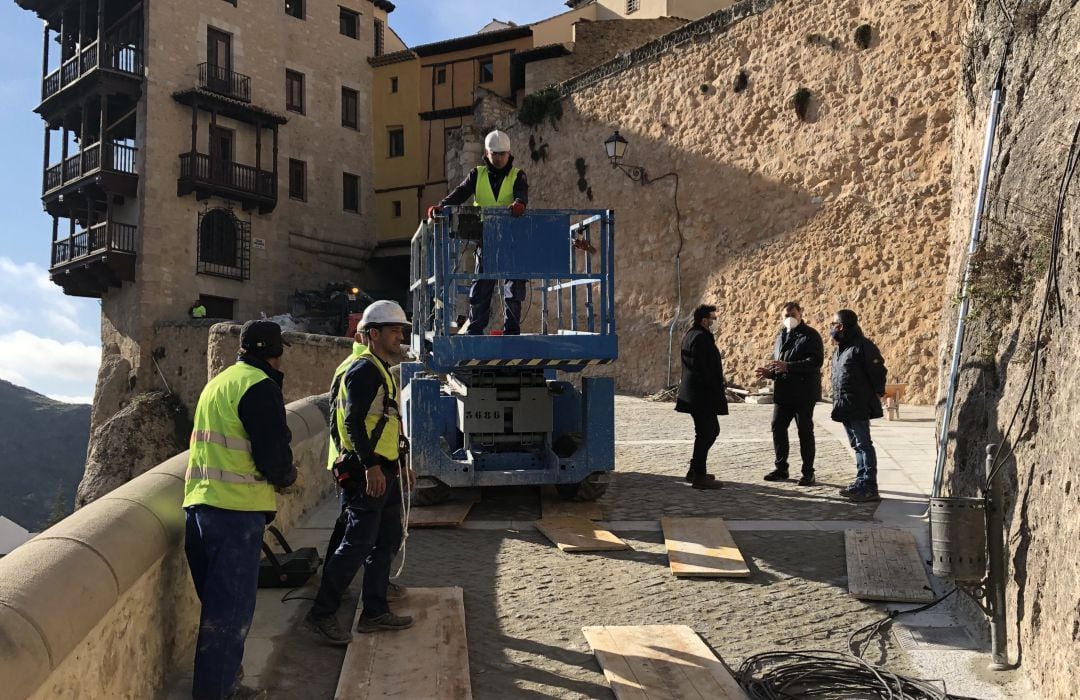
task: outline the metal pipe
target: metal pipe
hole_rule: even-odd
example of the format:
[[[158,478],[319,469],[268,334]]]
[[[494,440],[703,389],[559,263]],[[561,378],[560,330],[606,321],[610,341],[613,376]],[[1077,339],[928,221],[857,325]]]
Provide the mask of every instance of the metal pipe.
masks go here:
[[[940,429],[932,491],[934,497],[940,496],[949,438],[949,428],[955,403],[959,372],[969,306],[969,289],[972,270],[972,257],[979,245],[986,194],[994,142],[999,118],[1002,89],[1002,72],[999,71],[991,97],[989,114],[983,150],[982,163],[971,224],[971,233],[961,293],[961,300],[953,349],[946,403]]]
[[[675,315],[669,328],[669,337],[667,361],[667,381],[665,387],[672,386],[672,364],[673,334],[677,323],[681,315],[682,301],[681,266],[681,256],[677,255],[675,259],[675,266],[677,282],[677,307]]]
[[[991,618],[991,662],[989,666],[990,670],[1004,670],[1009,668],[1008,659],[1005,592],[1006,582],[1006,567],[1003,508],[1004,504],[1002,479],[999,472],[993,476],[996,445],[987,445],[986,470],[989,483],[988,488],[986,510],[988,575],[986,587]]]

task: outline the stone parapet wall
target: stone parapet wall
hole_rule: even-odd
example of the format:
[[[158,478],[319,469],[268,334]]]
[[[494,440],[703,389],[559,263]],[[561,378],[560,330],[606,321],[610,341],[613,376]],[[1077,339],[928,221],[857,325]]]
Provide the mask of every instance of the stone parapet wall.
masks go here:
[[[185,451],[73,514],[0,560],[0,673],[5,698],[152,698],[193,645],[200,612],[183,553],[184,517],[181,506],[187,458]],[[328,398],[323,396],[293,402],[287,409],[295,459],[304,481],[295,493],[279,497],[275,525],[285,531],[334,490],[325,470]]]
[[[884,353],[892,381],[908,383],[908,401],[932,403],[937,391],[937,317],[947,280],[951,108],[958,70],[957,3],[886,1],[807,3],[760,0],[745,2],[682,28],[564,85],[563,117],[556,127],[512,128],[514,143],[526,143],[531,135],[549,146],[546,159],[527,164],[533,208],[610,208],[616,211],[616,296],[621,352],[616,372],[621,391],[653,392],[666,384],[668,332],[676,322],[672,378],[678,378],[678,343],[697,303],[719,306],[718,340],[731,381],[754,385],[753,369],[771,355],[782,301],[801,300],[808,321],[827,337],[827,323],[835,309],[854,308]],[[632,181],[607,163],[602,143],[617,127],[630,143],[625,162],[645,167],[648,185]],[[869,45],[858,45],[856,29],[869,26]],[[680,251],[682,308],[674,258]],[[807,90],[801,118],[793,97]],[[578,158],[585,164],[584,184],[578,181]]]

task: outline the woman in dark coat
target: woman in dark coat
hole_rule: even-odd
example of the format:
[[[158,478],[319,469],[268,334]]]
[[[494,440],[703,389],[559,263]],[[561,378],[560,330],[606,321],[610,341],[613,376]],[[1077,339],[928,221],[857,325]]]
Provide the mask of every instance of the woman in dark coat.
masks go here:
[[[718,415],[728,415],[728,410],[721,356],[710,329],[716,319],[716,306],[702,305],[695,310],[693,324],[684,337],[681,349],[683,371],[675,411],[692,414],[695,430],[695,439],[692,457],[686,479],[695,489],[718,489],[723,484],[707,473],[707,454],[719,434]]]

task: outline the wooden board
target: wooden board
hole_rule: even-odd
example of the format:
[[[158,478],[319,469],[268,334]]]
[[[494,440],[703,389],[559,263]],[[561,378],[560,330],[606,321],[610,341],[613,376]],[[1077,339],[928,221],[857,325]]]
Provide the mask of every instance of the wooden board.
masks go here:
[[[432,506],[421,507],[417,506],[411,507],[409,514],[409,526],[414,528],[433,527],[453,527],[460,526],[466,518],[475,501],[455,501]]]
[[[458,587],[443,588],[411,588],[404,600],[393,604],[394,613],[414,616],[414,626],[406,630],[365,634],[353,633],[353,640],[347,649],[334,700],[398,699],[403,700],[468,700],[472,698],[462,590]],[[353,630],[361,612],[358,608]]]
[[[630,627],[584,627],[583,632],[604,672],[617,700],[748,700],[747,696],[724,665],[694,631],[686,626],[657,625]]]
[[[684,577],[749,577],[750,571],[741,552],[732,537],[723,519],[719,517],[702,518],[662,518],[661,522],[668,554],[670,568],[675,576]]]
[[[933,601],[935,597],[913,537],[909,532],[886,528],[876,528],[861,530],[845,529],[845,539],[849,593],[859,599],[869,600],[920,603]]]
[[[600,504],[596,502],[578,502],[561,500],[557,496],[549,499],[545,498],[542,502],[542,517],[546,519],[561,516],[574,516],[594,521],[602,520],[603,516]]]
[[[600,528],[590,520],[576,516],[558,516],[535,521],[535,526],[562,551],[571,552],[606,551],[628,550],[632,548],[609,531]]]

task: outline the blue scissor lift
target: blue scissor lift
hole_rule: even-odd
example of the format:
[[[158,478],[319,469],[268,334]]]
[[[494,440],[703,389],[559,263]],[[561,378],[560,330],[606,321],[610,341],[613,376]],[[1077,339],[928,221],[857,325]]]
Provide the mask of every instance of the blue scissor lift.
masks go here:
[[[582,377],[579,391],[573,383],[557,379],[556,371],[579,372],[589,366],[613,362],[619,356],[614,316],[614,218],[611,210],[533,210],[516,219],[500,208],[446,207],[444,214],[420,226],[413,238],[411,250],[412,352],[418,360],[401,365],[402,411],[418,479],[417,504],[424,505],[445,501],[456,487],[554,484],[565,499],[593,500],[602,495],[614,465],[614,380],[606,377]],[[521,336],[459,334],[456,303],[465,288],[477,278],[498,280],[494,297],[502,294],[501,280],[526,280]],[[463,267],[466,253],[482,243],[483,274]],[[499,325],[494,312],[490,327]]]

